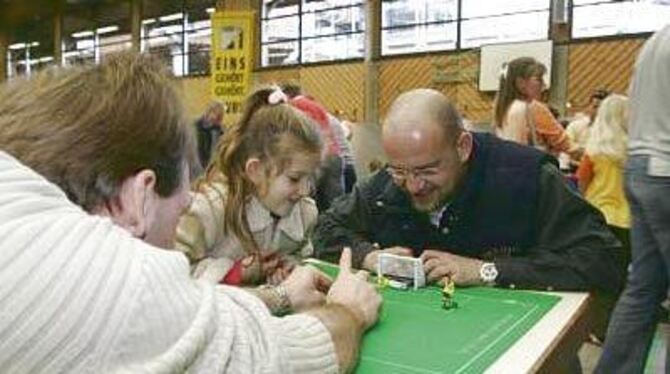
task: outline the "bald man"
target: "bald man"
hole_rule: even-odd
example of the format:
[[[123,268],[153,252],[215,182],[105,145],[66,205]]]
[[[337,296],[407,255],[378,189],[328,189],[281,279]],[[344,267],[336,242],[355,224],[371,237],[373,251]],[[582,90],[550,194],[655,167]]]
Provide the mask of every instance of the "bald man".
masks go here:
[[[533,289],[618,291],[623,281],[624,266],[618,262],[621,245],[608,230],[601,214],[569,189],[553,158],[535,149],[504,141],[487,134],[475,134],[464,130],[459,114],[445,96],[435,90],[417,89],[403,94],[395,100],[384,123],[382,135],[383,147],[389,161],[386,168],[358,184],[347,198],[341,199],[320,216],[315,235],[317,254],[324,259],[335,259],[344,245],[354,248],[355,265],[370,270],[375,270],[378,255],[383,252],[422,257],[428,281],[442,281],[448,277],[458,285],[491,285]]]

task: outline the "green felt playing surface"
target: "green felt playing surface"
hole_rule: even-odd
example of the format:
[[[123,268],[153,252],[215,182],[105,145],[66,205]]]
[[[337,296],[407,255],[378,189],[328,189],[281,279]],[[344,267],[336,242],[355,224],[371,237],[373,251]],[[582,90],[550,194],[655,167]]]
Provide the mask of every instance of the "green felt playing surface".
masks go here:
[[[438,287],[427,287],[416,291],[410,290],[406,291],[387,288],[381,290],[384,302],[379,321],[366,335],[363,342],[357,373],[481,373],[508,349],[561,299],[557,296],[529,292],[480,287],[457,289],[454,297],[459,307],[447,311],[441,307],[441,293]],[[306,261],[334,277],[339,269],[334,265],[311,259]]]

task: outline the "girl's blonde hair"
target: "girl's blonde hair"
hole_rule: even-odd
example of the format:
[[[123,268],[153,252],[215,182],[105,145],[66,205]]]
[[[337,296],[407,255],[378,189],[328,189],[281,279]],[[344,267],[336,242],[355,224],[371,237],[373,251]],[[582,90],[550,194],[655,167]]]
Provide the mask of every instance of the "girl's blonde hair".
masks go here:
[[[589,156],[600,155],[610,157],[621,161],[625,160],[627,152],[628,134],[627,136],[629,111],[628,98],[622,95],[612,94],[602,101],[600,105],[594,122],[590,129],[589,138],[586,146],[585,151]]]
[[[546,71],[546,67],[540,62],[530,57],[519,57],[503,65],[502,69],[500,73],[499,88],[494,103],[493,122],[495,127],[501,128],[506,114],[513,101],[522,97],[521,93],[516,86],[516,80],[520,78],[525,79],[535,76],[542,77]]]
[[[217,148],[216,154],[205,174],[205,181],[219,180],[225,184],[227,191],[224,213],[224,233],[236,235],[245,250],[251,254],[257,253],[258,249],[250,230],[247,219],[245,206],[251,197],[257,192],[257,188],[247,176],[245,169],[246,162],[251,158],[257,158],[267,166],[265,173],[268,177],[282,173],[290,164],[295,154],[311,154],[318,158],[321,154],[322,146],[320,135],[313,121],[288,104],[282,92],[276,87],[265,87],[257,90],[247,98],[241,120],[227,130]]]

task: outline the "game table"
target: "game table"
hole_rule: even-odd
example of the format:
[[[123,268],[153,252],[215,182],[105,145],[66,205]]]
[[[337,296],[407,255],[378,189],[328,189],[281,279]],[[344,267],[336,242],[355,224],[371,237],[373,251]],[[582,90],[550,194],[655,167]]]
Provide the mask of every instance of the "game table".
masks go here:
[[[574,358],[587,333],[589,295],[585,293],[534,292],[486,287],[458,288],[454,297],[459,306],[448,311],[442,308],[440,287],[428,287],[417,290],[400,290],[387,287],[380,290],[384,299],[379,321],[364,337],[356,373],[366,374],[373,373],[498,373],[559,372],[566,368],[569,361]],[[337,266],[316,260],[306,261],[333,276],[338,272]]]

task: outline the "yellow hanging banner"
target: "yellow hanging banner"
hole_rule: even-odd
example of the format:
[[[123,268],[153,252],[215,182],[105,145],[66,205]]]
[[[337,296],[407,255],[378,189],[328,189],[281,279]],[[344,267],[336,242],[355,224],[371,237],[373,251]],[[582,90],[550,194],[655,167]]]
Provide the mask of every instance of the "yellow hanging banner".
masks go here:
[[[253,55],[254,11],[241,11],[235,12],[225,11],[212,14],[212,39],[211,86],[213,98],[220,100],[226,104],[226,115],[223,120],[228,125],[241,114],[243,102],[249,92],[253,62]]]

